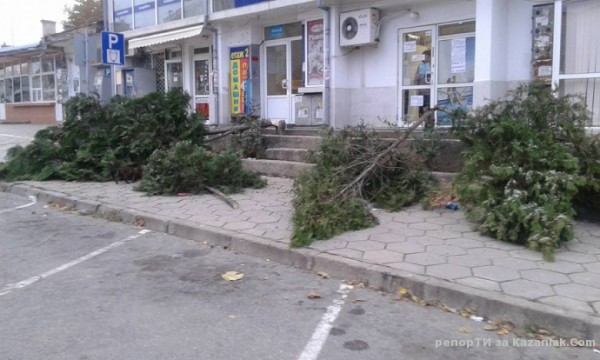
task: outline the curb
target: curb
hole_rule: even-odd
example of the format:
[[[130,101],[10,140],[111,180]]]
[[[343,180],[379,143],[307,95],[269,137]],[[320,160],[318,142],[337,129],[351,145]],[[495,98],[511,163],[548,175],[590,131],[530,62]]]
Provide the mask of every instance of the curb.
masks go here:
[[[290,266],[311,272],[322,271],[326,272],[333,278],[352,280],[381,291],[394,292],[401,288],[406,288],[414,295],[425,300],[436,301],[457,309],[470,308],[476,310],[477,315],[490,319],[510,320],[517,325],[539,327],[561,336],[600,341],[600,318],[584,313],[564,309],[492,292],[468,287],[463,285],[389,268],[381,265],[364,262],[308,248],[298,249],[291,249],[287,243],[279,242],[184,220],[164,217],[160,218],[153,214],[85,199],[77,198],[64,193],[49,191],[25,184],[0,182],[0,191],[23,196],[36,196],[39,201],[56,202],[67,205],[84,214],[95,214],[112,220],[130,224],[142,223],[147,229],[217,246],[225,246],[244,254],[264,258],[286,266]]]

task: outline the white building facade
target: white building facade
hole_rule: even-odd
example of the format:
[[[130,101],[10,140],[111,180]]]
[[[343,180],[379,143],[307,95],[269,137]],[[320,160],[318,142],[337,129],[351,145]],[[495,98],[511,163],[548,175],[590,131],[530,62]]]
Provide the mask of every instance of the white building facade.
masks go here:
[[[238,115],[249,114],[298,126],[330,125],[337,128],[352,124],[365,123],[379,128],[389,123],[407,126],[417,119],[427,106],[460,107],[476,107],[503,96],[507,90],[523,82],[541,78],[564,93],[583,95],[592,115],[591,127],[600,128],[600,64],[597,60],[600,50],[600,0],[374,0],[108,0],[109,30],[122,32],[128,42],[127,66],[115,72],[115,92],[137,97],[148,91],[165,91],[180,87],[192,96],[194,109],[208,117],[210,124],[225,125]],[[442,114],[437,115],[437,126],[448,126],[451,122]]]

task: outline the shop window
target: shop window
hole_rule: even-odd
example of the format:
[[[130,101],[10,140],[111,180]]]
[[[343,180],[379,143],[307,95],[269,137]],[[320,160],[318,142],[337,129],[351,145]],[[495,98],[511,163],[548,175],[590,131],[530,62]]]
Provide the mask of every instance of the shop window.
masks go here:
[[[54,101],[55,99],[55,75],[53,74],[45,74],[47,75],[42,75],[42,91],[43,101]]]
[[[22,102],[29,102],[31,101],[30,90],[30,80],[29,76],[23,76],[20,78],[21,92],[21,98]]]
[[[576,94],[582,97],[590,110],[592,118],[591,126],[600,126],[600,62],[595,60],[600,57],[600,45],[599,36],[597,31],[600,14],[600,3],[595,0],[584,0],[575,2],[562,2],[562,8],[560,70],[558,77],[560,94]]]
[[[132,17],[133,13],[131,5],[131,0],[113,0],[113,6],[114,10],[113,17],[114,27],[114,31],[119,32],[129,30],[133,28],[133,19]]]
[[[13,87],[12,80],[11,78],[7,78],[6,80],[5,78],[5,102],[9,103],[13,102]]]
[[[202,0],[183,0],[183,7],[184,17],[186,18],[200,15],[204,14],[204,1]]]
[[[37,58],[32,58],[31,65],[31,74],[40,74],[41,72],[41,61],[39,57],[35,57]]]
[[[158,23],[164,23],[172,21],[182,19],[182,11],[181,0],[158,0]]]
[[[139,28],[155,25],[156,20],[155,5],[155,0],[134,0],[134,11],[135,29]]]
[[[47,72],[52,72],[55,70],[54,63],[54,57],[52,56],[43,56],[42,59],[42,72],[46,73]]]
[[[5,103],[6,101],[5,84],[5,80],[1,78],[0,79],[0,103]]]

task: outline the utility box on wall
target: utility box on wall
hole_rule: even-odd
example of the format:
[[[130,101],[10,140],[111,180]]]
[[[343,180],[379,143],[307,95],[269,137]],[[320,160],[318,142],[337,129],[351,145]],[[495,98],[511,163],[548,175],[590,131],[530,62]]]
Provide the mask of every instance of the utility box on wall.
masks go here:
[[[294,111],[294,124],[298,126],[303,126],[320,125],[324,124],[323,104],[321,92],[312,94],[296,95],[294,103],[295,104]]]

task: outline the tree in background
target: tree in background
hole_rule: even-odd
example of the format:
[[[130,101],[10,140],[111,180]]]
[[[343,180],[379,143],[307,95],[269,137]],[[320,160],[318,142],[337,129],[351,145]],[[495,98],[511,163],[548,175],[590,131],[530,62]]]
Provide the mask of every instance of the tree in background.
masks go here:
[[[102,0],[75,0],[75,4],[70,7],[65,5],[64,11],[68,18],[63,22],[63,26],[71,26],[78,27],[94,23],[103,20],[103,7]]]

